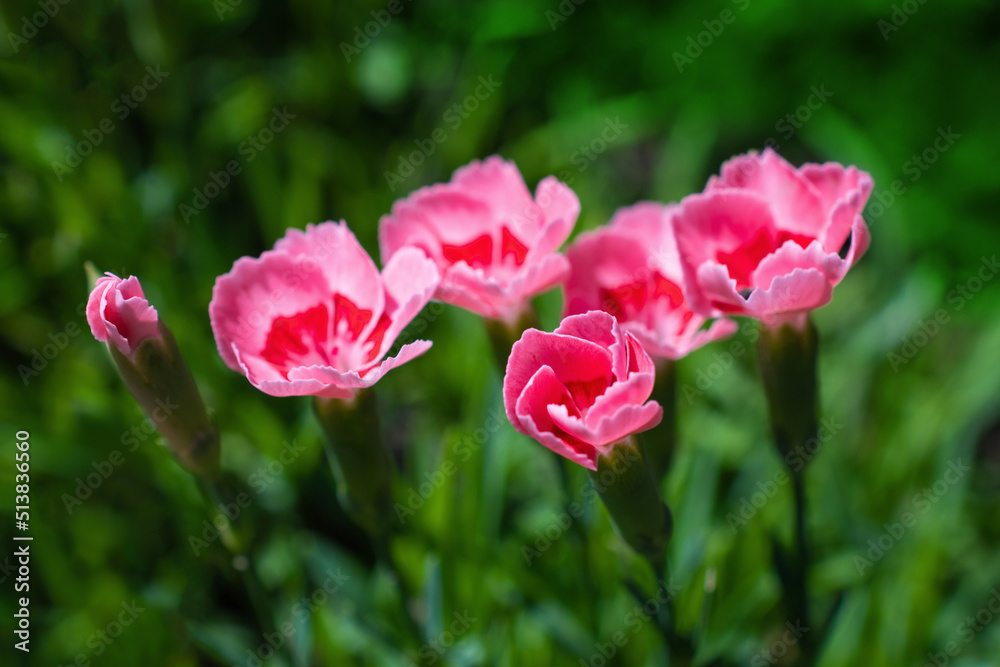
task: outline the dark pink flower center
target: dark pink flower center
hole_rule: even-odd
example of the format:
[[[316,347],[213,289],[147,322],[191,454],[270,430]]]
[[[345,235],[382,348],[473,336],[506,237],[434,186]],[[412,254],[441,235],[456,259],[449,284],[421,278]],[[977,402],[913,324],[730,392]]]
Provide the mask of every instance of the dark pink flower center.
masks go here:
[[[509,256],[513,256],[515,265],[520,266],[523,264],[529,248],[522,244],[506,227],[502,228],[501,260]]]
[[[378,357],[384,336],[391,323],[391,318],[384,313],[361,346],[357,340],[372,318],[372,311],[361,309],[349,299],[336,293],[333,298],[333,321],[331,326],[329,306],[325,304],[318,305],[292,316],[275,318],[260,356],[274,366],[286,376],[291,368],[300,366],[319,365],[329,366],[341,371],[351,370],[361,363],[370,363]],[[345,353],[359,348],[369,348],[362,357]]]
[[[564,382],[564,385],[572,397],[577,409],[576,412],[578,415],[590,408],[599,396],[603,395],[609,385],[609,379],[602,377],[589,380]],[[571,414],[574,412],[573,407],[567,406]]]
[[[329,334],[329,313],[326,305],[319,305],[292,316],[275,318],[269,333],[261,356],[276,367],[287,373],[288,368],[300,365],[305,358],[314,355],[319,356],[325,363],[330,364],[325,349]]]
[[[493,240],[489,235],[484,235],[465,245],[457,246],[442,244],[442,252],[446,260],[453,264],[463,260],[472,267],[481,267],[489,265],[492,261],[493,245]]]
[[[335,313],[333,332],[337,335],[344,333],[350,333],[350,340],[355,340],[360,334],[364,327],[371,320],[372,312],[358,308],[352,301],[339,294],[335,294],[333,298]]]
[[[614,316],[620,322],[647,322],[655,318],[654,310],[670,312],[684,305],[683,290],[676,284],[657,272],[653,272],[648,280],[641,280],[614,288],[599,288],[602,309]],[[682,329],[694,314],[689,312],[685,316]]]
[[[448,262],[453,264],[464,260],[470,267],[485,267],[494,264],[494,238],[489,235],[483,235],[464,245],[452,245],[442,244],[441,248],[443,256]],[[520,240],[511,233],[507,227],[503,227],[501,231],[500,248],[500,262],[509,257],[513,257],[514,264],[519,267],[523,264],[529,249]]]
[[[803,248],[807,247],[814,239],[810,237],[785,231],[779,231],[774,235],[769,229],[760,229],[750,240],[730,252],[718,251],[716,257],[717,261],[727,267],[730,277],[737,281],[737,290],[751,288],[751,278],[753,273],[764,258],[774,252],[790,239]]]
[[[366,363],[373,361],[378,357],[384,336],[391,323],[391,319],[387,315],[383,313],[378,322],[366,340],[366,344],[371,344],[371,348],[365,359]]]

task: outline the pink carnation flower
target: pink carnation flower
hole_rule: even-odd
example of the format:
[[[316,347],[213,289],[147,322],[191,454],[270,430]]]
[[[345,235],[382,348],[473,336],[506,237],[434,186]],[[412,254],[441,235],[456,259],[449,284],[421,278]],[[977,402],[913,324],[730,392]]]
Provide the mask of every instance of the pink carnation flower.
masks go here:
[[[565,318],[552,334],[529,328],[512,348],[504,377],[503,396],[507,416],[517,431],[533,438],[555,452],[595,471],[598,457],[604,449],[633,434],[655,427],[662,418],[662,408],[657,402],[647,400],[653,388],[655,371],[652,361],[635,337],[621,329],[613,316],[597,310]]]
[[[580,210],[579,202],[572,190],[551,176],[540,181],[533,200],[515,164],[494,156],[482,162],[475,161],[455,172],[450,182],[422,188],[394,204],[391,215],[384,216],[380,222],[380,246],[384,262],[406,247],[417,247],[434,260],[443,276],[435,298],[469,310],[482,316],[512,322],[522,313],[528,299],[555,286],[564,279],[568,271],[568,261],[556,251],[571,232]]]
[[[720,319],[703,330],[706,318],[693,312],[684,297],[682,272],[669,216],[679,207],[651,202],[642,202],[618,210],[606,227],[581,234],[566,252],[572,270],[566,285],[566,315],[572,315],[599,309],[612,314],[626,331],[634,335],[654,359],[679,359],[706,343],[732,334],[737,326],[730,320]]]
[[[131,276],[124,280],[109,272],[97,279],[95,287],[89,297],[86,310],[87,319],[94,337],[99,341],[112,344],[124,355],[129,358],[143,340],[161,337],[157,312],[146,299],[137,277]]]
[[[869,233],[861,213],[872,188],[872,177],[858,169],[834,163],[806,164],[797,170],[769,148],[762,154],[751,152],[724,163],[720,177],[711,177],[704,192],[684,198],[673,222],[690,305],[697,312],[713,317],[728,314],[750,315],[768,322],[798,319],[830,301],[833,289],[869,246]],[[839,252],[848,244],[843,259]]]
[[[309,395],[351,399],[359,389],[370,387],[389,370],[426,352],[432,342],[420,340],[403,346],[396,357],[383,359],[399,334],[429,300],[439,280],[435,265],[415,248],[396,253],[381,273],[344,222],[328,222],[301,230],[292,229],[260,258],[241,257],[230,272],[217,278],[209,313],[220,355],[229,367],[245,375],[256,388],[274,396]]]

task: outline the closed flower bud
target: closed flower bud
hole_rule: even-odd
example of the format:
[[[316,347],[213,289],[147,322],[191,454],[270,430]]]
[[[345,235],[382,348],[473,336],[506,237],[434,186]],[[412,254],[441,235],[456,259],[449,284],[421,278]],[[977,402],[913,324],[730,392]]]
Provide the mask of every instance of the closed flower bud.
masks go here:
[[[178,461],[194,474],[213,475],[218,471],[220,454],[218,433],[208,416],[196,385],[171,333],[145,298],[138,279],[133,276],[123,280],[110,273],[98,280],[87,304],[87,318],[93,334],[98,341],[105,342],[126,387],[146,414],[154,423]]]

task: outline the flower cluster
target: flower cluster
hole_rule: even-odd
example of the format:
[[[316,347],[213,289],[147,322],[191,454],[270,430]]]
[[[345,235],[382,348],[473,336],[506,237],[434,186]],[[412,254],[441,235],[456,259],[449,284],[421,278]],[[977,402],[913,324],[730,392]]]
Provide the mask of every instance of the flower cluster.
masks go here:
[[[379,559],[391,558],[390,540],[402,524],[392,525],[395,458],[382,440],[378,400],[370,389],[392,369],[427,353],[433,343],[416,339],[390,354],[404,330],[432,298],[482,316],[503,376],[502,398],[513,429],[587,470],[620,538],[662,574],[674,521],[660,491],[675,445],[675,361],[736,331],[735,316],[760,320],[757,352],[774,442],[783,456],[817,436],[817,333],[808,315],[831,300],[833,290],[868,248],[869,234],[861,213],[873,186],[869,175],[855,168],[832,163],[794,168],[770,149],[733,158],[699,192],[674,203],[641,202],[618,210],[603,228],[582,233],[560,254],[581,210],[575,192],[551,176],[541,180],[532,196],[515,164],[494,156],[458,169],[449,182],[423,188],[396,202],[379,223],[381,271],[343,220],[293,229],[258,257],[243,257],[216,280],[208,314],[221,359],[259,390],[273,396],[312,396],[316,418],[324,431],[339,505],[373,540]],[[105,342],[126,387],[156,424],[179,462],[202,479],[209,499],[220,492],[220,438],[171,333],[146,299],[137,278],[97,278],[86,312],[94,337]],[[801,468],[794,469],[798,560],[782,577],[797,619],[808,619],[805,499]],[[564,289],[563,318],[553,332],[534,329],[533,297],[558,286]],[[230,530],[229,549],[240,555],[239,539]]]
[[[732,158],[702,191],[674,204],[643,202],[618,210],[606,227],[580,234],[564,255],[559,252],[579,216],[580,202],[571,189],[553,177],[543,179],[532,196],[515,164],[495,156],[458,169],[449,182],[423,188],[396,202],[378,226],[383,268],[381,272],[344,222],[329,222],[289,232],[259,258],[244,257],[216,281],[209,313],[219,352],[224,362],[262,391],[275,396],[308,395],[349,400],[397,366],[428,351],[431,341],[416,340],[387,356],[399,334],[432,297],[512,327],[530,307],[530,298],[561,284],[565,290],[565,320],[552,334],[529,329],[510,352],[504,385],[505,407],[514,427],[574,461],[595,469],[597,452],[659,421],[660,407],[649,399],[656,366],[735,332],[732,316],[751,316],[769,324],[800,323],[809,312],[829,302],[833,288],[867,249],[869,237],[861,212],[873,185],[865,172],[832,163],[794,168],[770,149]],[[143,339],[160,337],[156,312],[145,300],[137,279],[100,278],[87,311],[94,335],[129,356]]]

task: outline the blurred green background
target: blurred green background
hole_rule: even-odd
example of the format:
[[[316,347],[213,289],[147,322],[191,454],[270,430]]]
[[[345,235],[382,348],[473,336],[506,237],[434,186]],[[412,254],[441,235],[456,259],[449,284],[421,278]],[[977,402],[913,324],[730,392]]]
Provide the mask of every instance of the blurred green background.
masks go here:
[[[1000,665],[1000,623],[966,620],[986,608],[1000,583],[1000,295],[990,263],[998,247],[998,5],[987,1],[853,1],[815,6],[784,0],[614,3],[528,0],[264,3],[259,0],[0,2],[0,350],[3,356],[0,559],[13,551],[14,432],[31,433],[31,655],[13,651],[14,574],[7,559],[0,571],[3,664],[143,665],[250,665],[265,640],[221,542],[194,551],[208,515],[192,480],[150,436],[134,447],[128,434],[144,420],[81,316],[88,290],[82,263],[140,278],[147,296],[173,330],[223,431],[224,465],[254,489],[247,513],[257,544],[251,561],[277,623],[292,622],[295,663],[273,657],[267,665],[403,665],[395,585],[377,568],[367,540],[340,512],[308,400],[266,397],[224,366],[216,352],[206,312],[213,283],[239,256],[260,254],[291,226],[343,218],[377,259],[377,221],[394,199],[493,152],[516,161],[530,186],[549,173],[571,183],[583,205],[577,232],[604,224],[617,207],[642,199],[674,200],[699,189],[726,157],[771,143],[793,163],[832,160],[858,165],[874,175],[870,250],[815,318],[821,335],[822,415],[839,426],[809,465],[815,612],[830,621],[820,665],[923,665],[931,653],[953,665]],[[398,499],[430,490],[394,548],[439,665],[661,665],[666,654],[654,623],[637,621],[623,579],[651,577],[615,536],[599,502],[565,531],[555,518],[568,509],[554,456],[514,432],[502,415],[497,374],[479,318],[449,306],[425,312],[432,352],[390,373],[377,387],[386,434],[402,465]],[[772,564],[771,536],[787,543],[791,533],[791,487],[782,485],[744,525],[728,520],[767,488],[781,464],[769,441],[750,328],[738,335],[750,352],[729,356],[732,340],[713,344],[680,362],[680,448],[664,489],[677,521],[671,552],[680,628],[700,642],[699,664],[792,664],[797,649],[780,645],[786,618]],[[118,451],[121,462],[77,505],[65,501]],[[556,326],[561,296],[553,291],[538,302],[546,328]],[[144,610],[124,629],[112,625],[132,600]],[[528,565],[522,547],[543,545],[546,531],[556,539]],[[945,474],[956,462],[972,469],[952,483]],[[587,479],[580,468],[571,480],[579,501]],[[907,511],[916,518],[902,533],[892,525]]]

